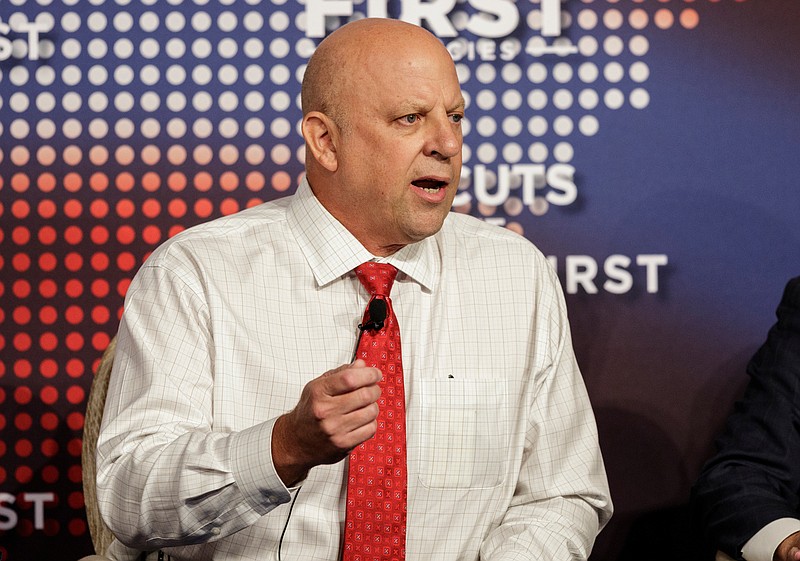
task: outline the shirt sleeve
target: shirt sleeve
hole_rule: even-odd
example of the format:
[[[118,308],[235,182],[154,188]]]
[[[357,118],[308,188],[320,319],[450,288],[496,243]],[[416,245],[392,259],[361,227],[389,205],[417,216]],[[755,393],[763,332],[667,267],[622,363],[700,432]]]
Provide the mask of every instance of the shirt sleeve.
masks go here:
[[[100,510],[111,531],[127,546],[145,550],[202,543],[230,535],[250,525],[278,505],[290,501],[290,495],[275,471],[271,456],[271,438],[274,419],[239,432],[214,429],[214,378],[213,347],[208,308],[204,299],[200,274],[188,267],[175,269],[145,264],[130,286],[120,327],[115,358],[98,445],[97,462],[97,491]]]
[[[774,521],[767,525],[755,534],[751,539],[747,541],[742,549],[742,555],[746,561],[772,561],[775,551],[783,540],[790,535],[796,532],[800,531],[800,520],[789,518],[785,518]]]
[[[482,546],[480,558],[485,561],[545,559],[553,561],[587,559],[597,534],[610,518],[613,509],[599,444],[594,416],[574,354],[563,295],[551,267],[545,265],[545,284],[540,288],[534,324],[536,390],[533,399],[522,465],[512,501],[501,525],[489,534]]]

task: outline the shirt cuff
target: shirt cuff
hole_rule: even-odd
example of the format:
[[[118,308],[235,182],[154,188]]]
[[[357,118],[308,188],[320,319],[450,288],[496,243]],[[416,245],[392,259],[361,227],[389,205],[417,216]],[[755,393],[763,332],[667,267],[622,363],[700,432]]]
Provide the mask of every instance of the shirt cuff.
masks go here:
[[[784,539],[793,533],[800,531],[800,520],[789,518],[782,518],[769,523],[756,533],[751,539],[747,541],[742,549],[742,556],[748,561],[772,561],[774,553],[777,548]]]
[[[290,492],[280,478],[275,469],[271,453],[271,444],[273,428],[276,418],[249,428],[235,434],[231,440],[229,452],[231,460],[231,465],[237,485],[245,499],[255,511],[262,515],[266,514],[280,504],[287,503],[291,500]]]

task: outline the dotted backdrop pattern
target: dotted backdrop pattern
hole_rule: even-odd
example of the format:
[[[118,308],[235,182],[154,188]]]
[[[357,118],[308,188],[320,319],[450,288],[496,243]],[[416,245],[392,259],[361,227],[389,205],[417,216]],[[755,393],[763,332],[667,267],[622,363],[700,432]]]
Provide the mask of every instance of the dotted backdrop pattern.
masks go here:
[[[133,275],[155,246],[186,227],[272,199],[293,189],[301,176],[304,150],[298,130],[300,80],[317,40],[307,38],[303,1],[121,0],[11,0],[0,3],[0,38],[12,47],[0,61],[0,491],[0,549],[4,559],[74,559],[90,550],[81,483],[81,437],[87,395],[99,357],[116,331],[125,293]],[[450,17],[462,42],[447,37],[467,101],[464,166],[486,165],[489,186],[496,185],[498,163],[570,164],[575,156],[574,138],[596,136],[608,111],[643,110],[650,104],[648,55],[652,33],[673,28],[689,33],[700,25],[696,0],[574,0],[562,3],[562,36],[554,41],[576,46],[579,56],[536,55],[554,40],[541,37],[542,15],[538,1],[519,0],[520,32],[505,40],[513,56],[484,60],[468,52],[478,39],[465,30],[474,7],[460,0]],[[552,209],[543,195],[526,205],[517,179],[502,204],[482,204],[473,197],[456,209],[486,218],[502,218],[502,224],[524,235],[524,214],[541,215]],[[35,61],[25,36],[17,31],[26,20],[42,25]],[[460,189],[471,194],[471,174],[465,173]],[[355,17],[364,17],[364,0],[354,3]],[[329,31],[344,22],[339,18],[327,18]]]

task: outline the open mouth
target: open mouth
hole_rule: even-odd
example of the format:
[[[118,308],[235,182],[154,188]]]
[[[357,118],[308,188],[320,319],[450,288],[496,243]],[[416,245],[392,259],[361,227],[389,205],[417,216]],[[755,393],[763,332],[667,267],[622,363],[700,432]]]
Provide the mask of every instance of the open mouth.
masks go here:
[[[431,193],[435,193],[439,191],[439,189],[443,188],[447,186],[447,182],[440,180],[432,178],[423,178],[415,180],[410,183],[426,192]]]

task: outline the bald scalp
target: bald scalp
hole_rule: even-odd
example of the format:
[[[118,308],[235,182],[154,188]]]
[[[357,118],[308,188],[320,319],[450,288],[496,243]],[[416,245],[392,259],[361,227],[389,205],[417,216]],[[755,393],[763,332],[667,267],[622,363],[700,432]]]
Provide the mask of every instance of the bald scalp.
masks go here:
[[[348,23],[333,32],[321,42],[307,64],[301,87],[301,105],[304,116],[314,110],[329,116],[343,132],[347,131],[349,107],[343,101],[351,98],[347,94],[359,84],[372,57],[391,57],[402,50],[412,42],[429,42],[434,48],[445,49],[440,41],[431,33],[418,26],[397,20],[380,18],[366,18]]]

